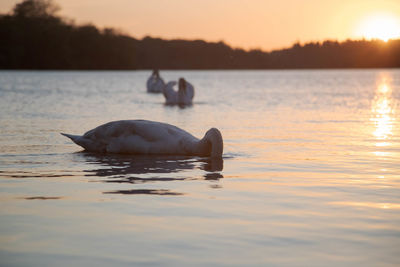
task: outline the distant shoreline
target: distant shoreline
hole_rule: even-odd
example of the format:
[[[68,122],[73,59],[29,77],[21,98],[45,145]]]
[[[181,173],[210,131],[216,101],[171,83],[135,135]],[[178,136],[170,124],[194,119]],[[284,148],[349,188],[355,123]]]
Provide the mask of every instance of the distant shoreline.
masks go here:
[[[246,50],[238,48],[233,48],[223,42],[208,42],[201,40],[186,40],[178,39],[170,40],[148,37],[139,40],[110,28],[100,29],[91,24],[78,26],[56,15],[49,6],[25,6],[16,6],[11,14],[0,14],[0,35],[2,39],[0,46],[0,69],[5,70],[147,70],[156,68],[163,70],[238,70],[333,69],[362,69],[385,68],[400,68],[400,39],[390,40],[386,42],[379,40],[347,40],[342,42],[327,40],[322,42],[294,43],[292,47],[268,52],[260,50]]]
[[[344,70],[342,71],[349,70],[385,70],[383,69],[391,70],[395,70],[400,69],[400,67],[371,67],[357,68],[350,67],[346,68],[283,68],[277,69],[279,68],[257,69],[158,69],[161,71],[219,71],[223,72],[224,71],[302,71],[300,70],[308,71],[339,70],[337,71]],[[29,72],[27,71],[38,72],[44,72],[48,71],[61,72],[73,72],[77,71],[88,72],[97,72],[101,71],[108,72],[123,72],[146,71],[150,72],[154,69],[0,69],[1,72],[12,71]]]

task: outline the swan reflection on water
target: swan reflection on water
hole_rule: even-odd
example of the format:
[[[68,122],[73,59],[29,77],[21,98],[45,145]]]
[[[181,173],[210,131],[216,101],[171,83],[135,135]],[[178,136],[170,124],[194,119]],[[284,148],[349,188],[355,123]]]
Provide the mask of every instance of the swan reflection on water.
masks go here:
[[[76,155],[82,156],[87,163],[95,168],[84,170],[86,176],[92,176],[106,178],[102,182],[109,183],[140,184],[148,183],[193,180],[200,180],[217,181],[224,176],[218,172],[223,170],[223,158],[209,158],[182,156],[159,156],[137,155],[103,154],[84,152],[77,152]],[[183,195],[183,193],[179,193],[164,189],[132,189],[128,190],[122,190],[103,192],[106,194],[139,194],[162,195]],[[202,176],[180,177],[176,175],[171,176],[171,174],[177,174],[189,170],[196,170],[196,169],[208,172]],[[213,185],[212,188],[218,188]]]
[[[106,192],[103,193],[106,194],[115,194],[134,195],[138,195],[142,194],[151,195],[164,195],[175,196],[184,195],[184,193],[174,192],[164,189],[133,189],[129,190],[121,190]]]

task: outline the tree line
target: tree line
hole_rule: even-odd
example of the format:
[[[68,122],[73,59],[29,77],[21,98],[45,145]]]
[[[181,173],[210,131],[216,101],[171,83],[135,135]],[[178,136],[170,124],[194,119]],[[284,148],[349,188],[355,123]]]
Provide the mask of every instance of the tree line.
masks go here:
[[[293,69],[316,68],[393,68],[400,67],[400,39],[390,40],[386,43],[380,40],[359,40],[311,42],[304,44],[297,43],[289,48],[267,52],[259,50],[252,50],[248,51],[231,47],[223,42],[208,42],[201,40],[165,40],[158,38],[146,37],[140,40],[119,32],[111,28],[100,29],[93,25],[76,25],[72,22],[57,15],[59,8],[50,0],[24,0],[16,5],[10,13],[0,15],[0,69],[26,69],[99,70],[166,69]]]

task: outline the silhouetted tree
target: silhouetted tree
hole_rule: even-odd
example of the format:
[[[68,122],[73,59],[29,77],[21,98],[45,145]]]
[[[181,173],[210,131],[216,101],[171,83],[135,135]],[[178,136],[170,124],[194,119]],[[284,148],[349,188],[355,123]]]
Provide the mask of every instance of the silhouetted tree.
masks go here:
[[[109,28],[101,30],[91,24],[78,26],[66,21],[57,15],[59,8],[52,0],[24,0],[16,5],[10,14],[0,15],[0,69],[151,69],[155,68],[162,69],[276,69],[299,68],[371,68],[384,67],[389,68],[400,67],[400,40],[391,40],[386,43],[379,40],[368,41],[364,40],[349,40],[342,42],[327,40],[323,42],[310,42],[303,45],[298,42],[289,48],[268,52],[257,50],[246,51],[242,49],[234,49],[223,42],[207,42],[200,40],[166,40],[148,37],[138,40]]]
[[[23,2],[16,4],[16,5],[13,10],[13,14],[18,17],[41,17],[39,18],[48,17],[55,17],[57,12],[60,10],[59,6],[58,6],[51,1],[53,0],[24,0]]]

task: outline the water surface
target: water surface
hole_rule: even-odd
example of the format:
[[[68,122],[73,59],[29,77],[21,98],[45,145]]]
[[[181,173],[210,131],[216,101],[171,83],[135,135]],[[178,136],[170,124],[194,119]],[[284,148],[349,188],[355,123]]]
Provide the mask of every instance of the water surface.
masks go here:
[[[400,70],[377,70],[241,71],[160,71],[165,81],[184,77],[196,87],[194,105],[185,108],[165,106],[162,94],[146,94],[145,82],[151,72],[42,72],[0,71],[0,266],[69,266],[73,265],[124,266],[144,265],[162,266],[398,266],[400,262]],[[145,119],[166,122],[182,128],[200,138],[213,126],[221,130],[224,140],[224,157],[221,163],[197,157],[165,157],[104,155],[82,152],[80,148],[58,133],[81,134],[105,122],[121,119]]]

